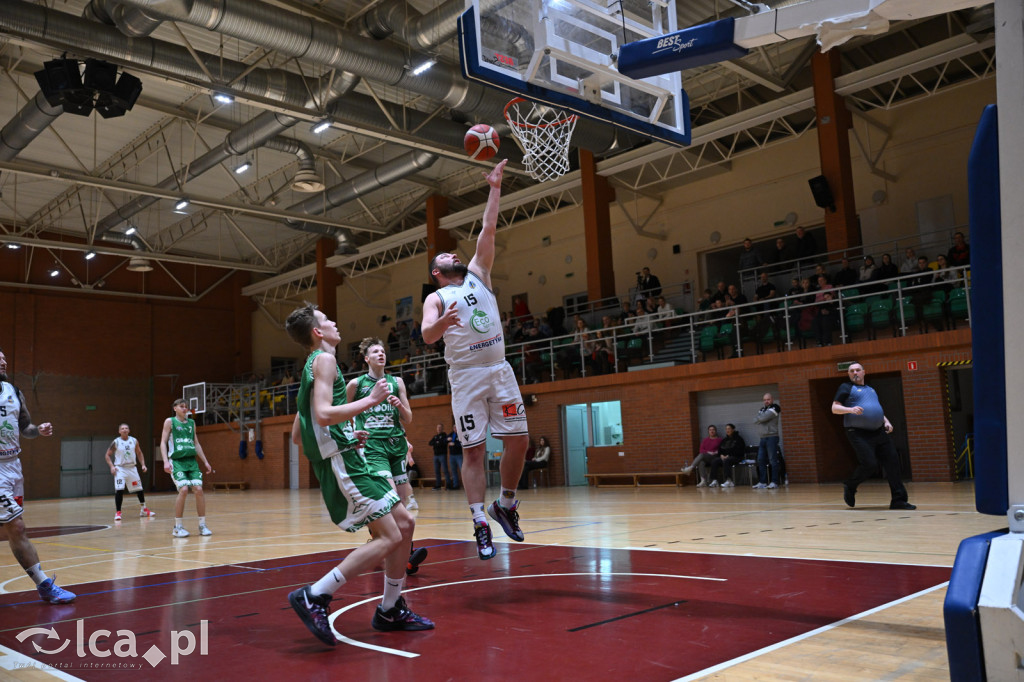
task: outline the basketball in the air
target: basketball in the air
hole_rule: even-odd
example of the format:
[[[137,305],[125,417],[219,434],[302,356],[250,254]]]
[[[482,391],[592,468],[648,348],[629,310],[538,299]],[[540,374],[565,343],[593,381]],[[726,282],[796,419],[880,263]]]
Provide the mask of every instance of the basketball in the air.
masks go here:
[[[499,137],[494,128],[486,124],[476,124],[469,129],[464,138],[464,149],[472,160],[488,160],[497,153],[500,143]]]

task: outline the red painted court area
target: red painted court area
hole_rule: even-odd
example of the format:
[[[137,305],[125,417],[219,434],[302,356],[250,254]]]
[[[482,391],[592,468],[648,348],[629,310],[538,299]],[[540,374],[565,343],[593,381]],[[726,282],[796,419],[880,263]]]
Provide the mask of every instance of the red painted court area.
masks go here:
[[[500,676],[536,680],[597,679],[674,680],[945,582],[949,568],[533,545],[500,545],[496,559],[480,562],[472,542],[420,540],[431,552],[418,574],[408,578],[406,596],[413,609],[438,623],[434,632],[378,633],[369,624],[383,586],[380,572],[347,583],[334,598],[334,629],[347,639],[331,650],[314,640],[287,604],[287,592],[321,577],[344,553],[327,553],[131,579],[70,586],[80,595],[76,604],[62,606],[44,605],[27,592],[0,597],[0,644],[82,679],[138,679],[140,668],[150,680],[186,675],[201,679],[283,676],[294,679],[439,680]],[[116,630],[134,631],[138,658],[96,657],[88,649],[90,635],[101,652],[128,647]],[[153,665],[140,657],[155,646],[164,655],[171,654],[173,630],[179,651],[186,648],[189,630],[197,640],[195,652]],[[17,641],[23,629],[53,623],[57,638],[39,634]],[[91,666],[134,663],[137,669],[118,672]],[[206,619],[207,653],[201,656],[198,641]],[[77,630],[84,632],[83,656],[77,655]],[[70,644],[57,655],[37,653],[56,649],[65,640]]]

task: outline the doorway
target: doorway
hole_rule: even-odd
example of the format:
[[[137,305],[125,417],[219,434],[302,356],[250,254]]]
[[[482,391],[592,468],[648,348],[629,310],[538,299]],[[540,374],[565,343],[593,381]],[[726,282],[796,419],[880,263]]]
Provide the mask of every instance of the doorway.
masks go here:
[[[564,461],[567,486],[579,486],[588,484],[585,477],[587,471],[587,449],[591,444],[587,404],[573,404],[563,406],[563,429]]]
[[[61,498],[108,495],[114,493],[114,482],[105,460],[105,455],[111,439],[98,439],[90,437],[66,438],[61,440],[60,493]]]

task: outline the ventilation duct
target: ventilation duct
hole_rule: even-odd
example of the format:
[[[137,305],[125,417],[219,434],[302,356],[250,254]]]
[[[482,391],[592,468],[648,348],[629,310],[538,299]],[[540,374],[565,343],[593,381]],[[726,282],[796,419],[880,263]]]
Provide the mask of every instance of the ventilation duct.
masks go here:
[[[133,272],[148,272],[154,269],[150,261],[147,259],[139,257],[133,257],[129,260],[129,264],[126,267],[127,270]]]
[[[315,159],[312,150],[305,144],[297,140],[276,137],[267,141],[264,147],[295,155],[298,159],[299,165],[291,184],[291,188],[296,191],[307,193],[324,191],[325,185],[316,170]]]
[[[51,106],[41,90],[0,130],[0,161],[11,161],[57,118],[63,113],[63,108],[59,106]]]

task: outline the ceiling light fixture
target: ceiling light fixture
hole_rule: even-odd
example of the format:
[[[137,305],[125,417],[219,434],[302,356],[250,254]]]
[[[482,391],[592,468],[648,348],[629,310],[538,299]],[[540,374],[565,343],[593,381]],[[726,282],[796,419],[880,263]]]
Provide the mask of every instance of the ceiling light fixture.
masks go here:
[[[331,121],[328,119],[323,119],[313,124],[311,130],[313,134],[318,134],[322,133],[331,127]]]
[[[417,66],[412,70],[412,76],[418,76],[429,70],[431,68],[436,64],[436,60],[432,59],[429,59]]]
[[[95,251],[89,250],[91,251],[86,252],[85,256],[84,257],[86,261],[91,260],[95,258],[97,254]]]
[[[129,263],[126,269],[132,272],[148,272],[153,270],[153,267],[149,260],[141,257],[130,258]]]
[[[174,205],[174,210],[180,212],[184,210],[189,206],[190,202],[188,199],[181,199]]]
[[[137,228],[133,225],[129,225],[127,230],[123,233],[127,236],[131,236],[135,234],[137,232]]]
[[[230,95],[223,93],[218,93],[213,94],[213,99],[217,102],[225,105],[230,104],[234,102],[234,98]]]
[[[21,245],[17,243],[8,243],[6,248],[13,250],[17,250],[21,248]]]
[[[59,269],[55,267],[53,269],[49,271],[49,276],[52,277],[57,277],[60,273]]]
[[[242,174],[246,172],[252,168],[252,164],[249,160],[244,161],[238,166],[234,170],[234,174]]]

